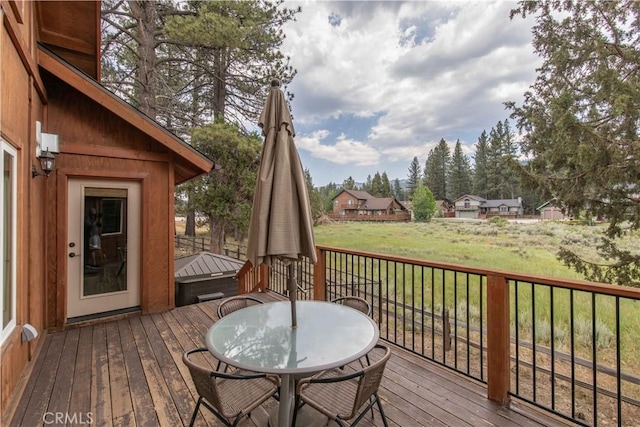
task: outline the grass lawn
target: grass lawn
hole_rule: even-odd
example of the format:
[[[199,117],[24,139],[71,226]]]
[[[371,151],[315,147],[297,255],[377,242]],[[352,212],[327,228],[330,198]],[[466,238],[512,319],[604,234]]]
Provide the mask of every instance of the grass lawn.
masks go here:
[[[428,223],[334,223],[316,226],[314,231],[317,244],[384,254],[391,254],[406,257],[438,262],[446,262],[461,265],[564,278],[581,279],[582,277],[563,265],[555,255],[563,238],[574,235],[573,241],[593,241],[598,227],[571,226],[552,222],[540,222],[525,224],[510,223],[502,228],[485,222],[479,223],[434,220]],[[585,246],[584,250],[591,251],[589,247]]]

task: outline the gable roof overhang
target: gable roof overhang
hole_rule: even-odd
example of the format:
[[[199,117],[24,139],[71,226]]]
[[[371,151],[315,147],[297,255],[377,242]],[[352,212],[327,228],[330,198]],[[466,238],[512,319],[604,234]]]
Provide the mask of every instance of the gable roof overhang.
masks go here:
[[[175,170],[174,182],[179,184],[211,171],[214,165],[213,161],[167,130],[159,124],[111,92],[87,75],[79,71],[44,47],[39,45],[38,60],[37,64],[67,84],[85,95],[123,120],[147,135],[174,154],[175,162]]]
[[[487,199],[484,198],[479,196],[466,194],[458,198],[453,202],[456,203],[465,199],[470,199],[481,202],[481,203],[486,201]]]
[[[39,1],[35,3],[38,41],[44,44],[58,55],[98,81],[100,80],[100,23],[101,1],[77,1]]]

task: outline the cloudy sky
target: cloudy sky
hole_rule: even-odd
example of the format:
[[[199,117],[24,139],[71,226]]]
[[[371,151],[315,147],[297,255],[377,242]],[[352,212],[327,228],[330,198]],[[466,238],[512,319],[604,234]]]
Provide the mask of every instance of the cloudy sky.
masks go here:
[[[331,182],[340,184],[350,176],[361,183],[377,172],[386,172],[391,180],[406,178],[412,159],[417,156],[423,168],[430,149],[443,138],[453,147],[459,138],[469,156],[473,155],[475,142],[483,130],[489,131],[498,121],[509,118],[503,104],[506,100],[521,103],[525,91],[535,81],[535,68],[541,64],[531,45],[531,21],[520,18],[508,19],[515,2],[471,1],[450,1],[344,1],[286,2],[285,7],[299,5],[303,8],[296,21],[285,26],[286,39],[282,49],[299,73],[286,89],[295,95],[292,105],[297,144],[304,167],[309,169],[316,187]]]

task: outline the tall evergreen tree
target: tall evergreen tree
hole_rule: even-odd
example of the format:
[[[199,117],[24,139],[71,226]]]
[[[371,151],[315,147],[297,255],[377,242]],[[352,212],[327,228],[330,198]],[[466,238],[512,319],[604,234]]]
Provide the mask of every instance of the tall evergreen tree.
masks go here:
[[[457,140],[451,160],[451,165],[449,173],[449,195],[451,200],[455,200],[466,194],[470,194],[472,189],[471,173],[471,169],[469,161],[466,155],[462,151],[462,146],[459,139]]]
[[[356,185],[354,180],[350,175],[343,183],[342,188],[345,190],[354,190],[356,189]]]
[[[192,143],[201,152],[225,165],[226,173],[219,173],[215,171],[205,176],[196,179],[199,184],[193,188],[192,202],[197,211],[207,216],[210,223],[211,250],[215,253],[221,253],[225,235],[225,230],[230,227],[239,230],[241,235],[247,232],[253,197],[253,193],[258,166],[258,158],[262,143],[260,136],[256,134],[246,135],[236,125],[225,123],[220,120],[211,124],[193,129]]]
[[[476,150],[474,155],[473,192],[475,195],[488,198],[488,176],[489,172],[488,143],[488,135],[484,129],[475,145]]]
[[[417,157],[414,157],[412,162],[410,166],[407,181],[407,191],[408,199],[411,200],[413,193],[419,182],[421,178],[421,168]]]
[[[618,246],[617,238],[640,227],[640,175],[640,130],[640,3],[634,0],[600,1],[520,2],[511,15],[536,16],[533,30],[533,46],[543,60],[536,82],[525,95],[523,105],[507,104],[523,136],[519,144],[522,152],[530,159],[522,168],[522,177],[531,188],[541,187],[546,197],[554,197],[575,216],[585,209],[592,215],[608,219],[608,228],[597,248],[601,260],[607,260],[604,264],[584,254],[575,253],[571,243],[563,245],[558,255],[565,263],[592,280],[636,286],[640,286],[640,254]]]
[[[393,194],[398,200],[403,201],[405,200],[405,193],[400,184],[400,182],[398,178],[397,177],[394,181],[393,188]]]
[[[319,188],[319,192],[321,197],[323,209],[324,212],[333,212],[333,198],[337,195],[339,190],[337,184],[331,182],[326,185]]]
[[[424,183],[426,187],[430,189],[436,199],[439,200],[446,199],[448,195],[447,188],[447,172],[450,166],[450,149],[443,137],[434,149],[430,151],[426,161],[424,173]]]
[[[313,184],[313,180],[309,171],[308,168],[304,168],[305,182],[307,189],[309,197],[310,204],[312,216],[314,220],[318,219],[323,213],[323,205],[320,193]]]
[[[504,166],[502,161],[503,155],[503,149],[501,137],[502,129],[502,122],[498,122],[490,131],[489,136],[489,141],[487,153],[487,194],[489,199],[504,199]]]
[[[376,172],[374,176],[371,181],[370,187],[369,187],[368,191],[372,196],[377,197],[382,197],[382,180],[381,176],[379,172]]]
[[[515,166],[518,156],[517,146],[515,142],[515,138],[510,126],[508,119],[505,119],[502,126],[500,128],[500,138],[502,149],[502,175],[503,183],[502,187],[504,191],[504,197],[514,199],[520,196],[520,180],[517,174],[517,170]]]
[[[386,171],[382,173],[381,178],[381,191],[380,196],[385,198],[393,196],[393,192],[390,181],[386,172]]]
[[[283,41],[282,25],[294,18],[299,9],[282,8],[279,1],[272,3],[260,0],[215,2],[178,2],[173,0],[127,1],[103,0],[102,5],[102,82],[113,91],[179,136],[190,140],[190,129],[209,123],[218,117],[237,123],[256,122],[267,92],[270,78],[277,76],[285,84],[291,81],[296,72],[288,64],[288,59],[279,51]],[[187,196],[187,234],[195,234],[194,212],[189,201],[199,181],[193,181],[177,191]],[[218,174],[234,173],[225,164]]]
[[[368,175],[366,180],[361,189],[363,191],[367,191],[368,193],[371,189],[372,185],[372,179],[371,175]]]

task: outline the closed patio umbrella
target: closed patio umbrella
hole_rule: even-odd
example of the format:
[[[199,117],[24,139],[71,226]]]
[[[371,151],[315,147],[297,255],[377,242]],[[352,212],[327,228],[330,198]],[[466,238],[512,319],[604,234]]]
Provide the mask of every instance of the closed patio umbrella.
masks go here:
[[[316,256],[309,199],[302,165],[294,141],[295,133],[290,113],[278,81],[274,79],[259,121],[265,139],[259,168],[250,221],[247,256],[254,266],[264,263],[270,266],[275,258],[282,260],[288,267],[288,276],[287,281],[292,310],[292,326],[297,327],[295,308],[297,286],[294,263],[304,257],[308,257],[311,263],[316,263]]]

